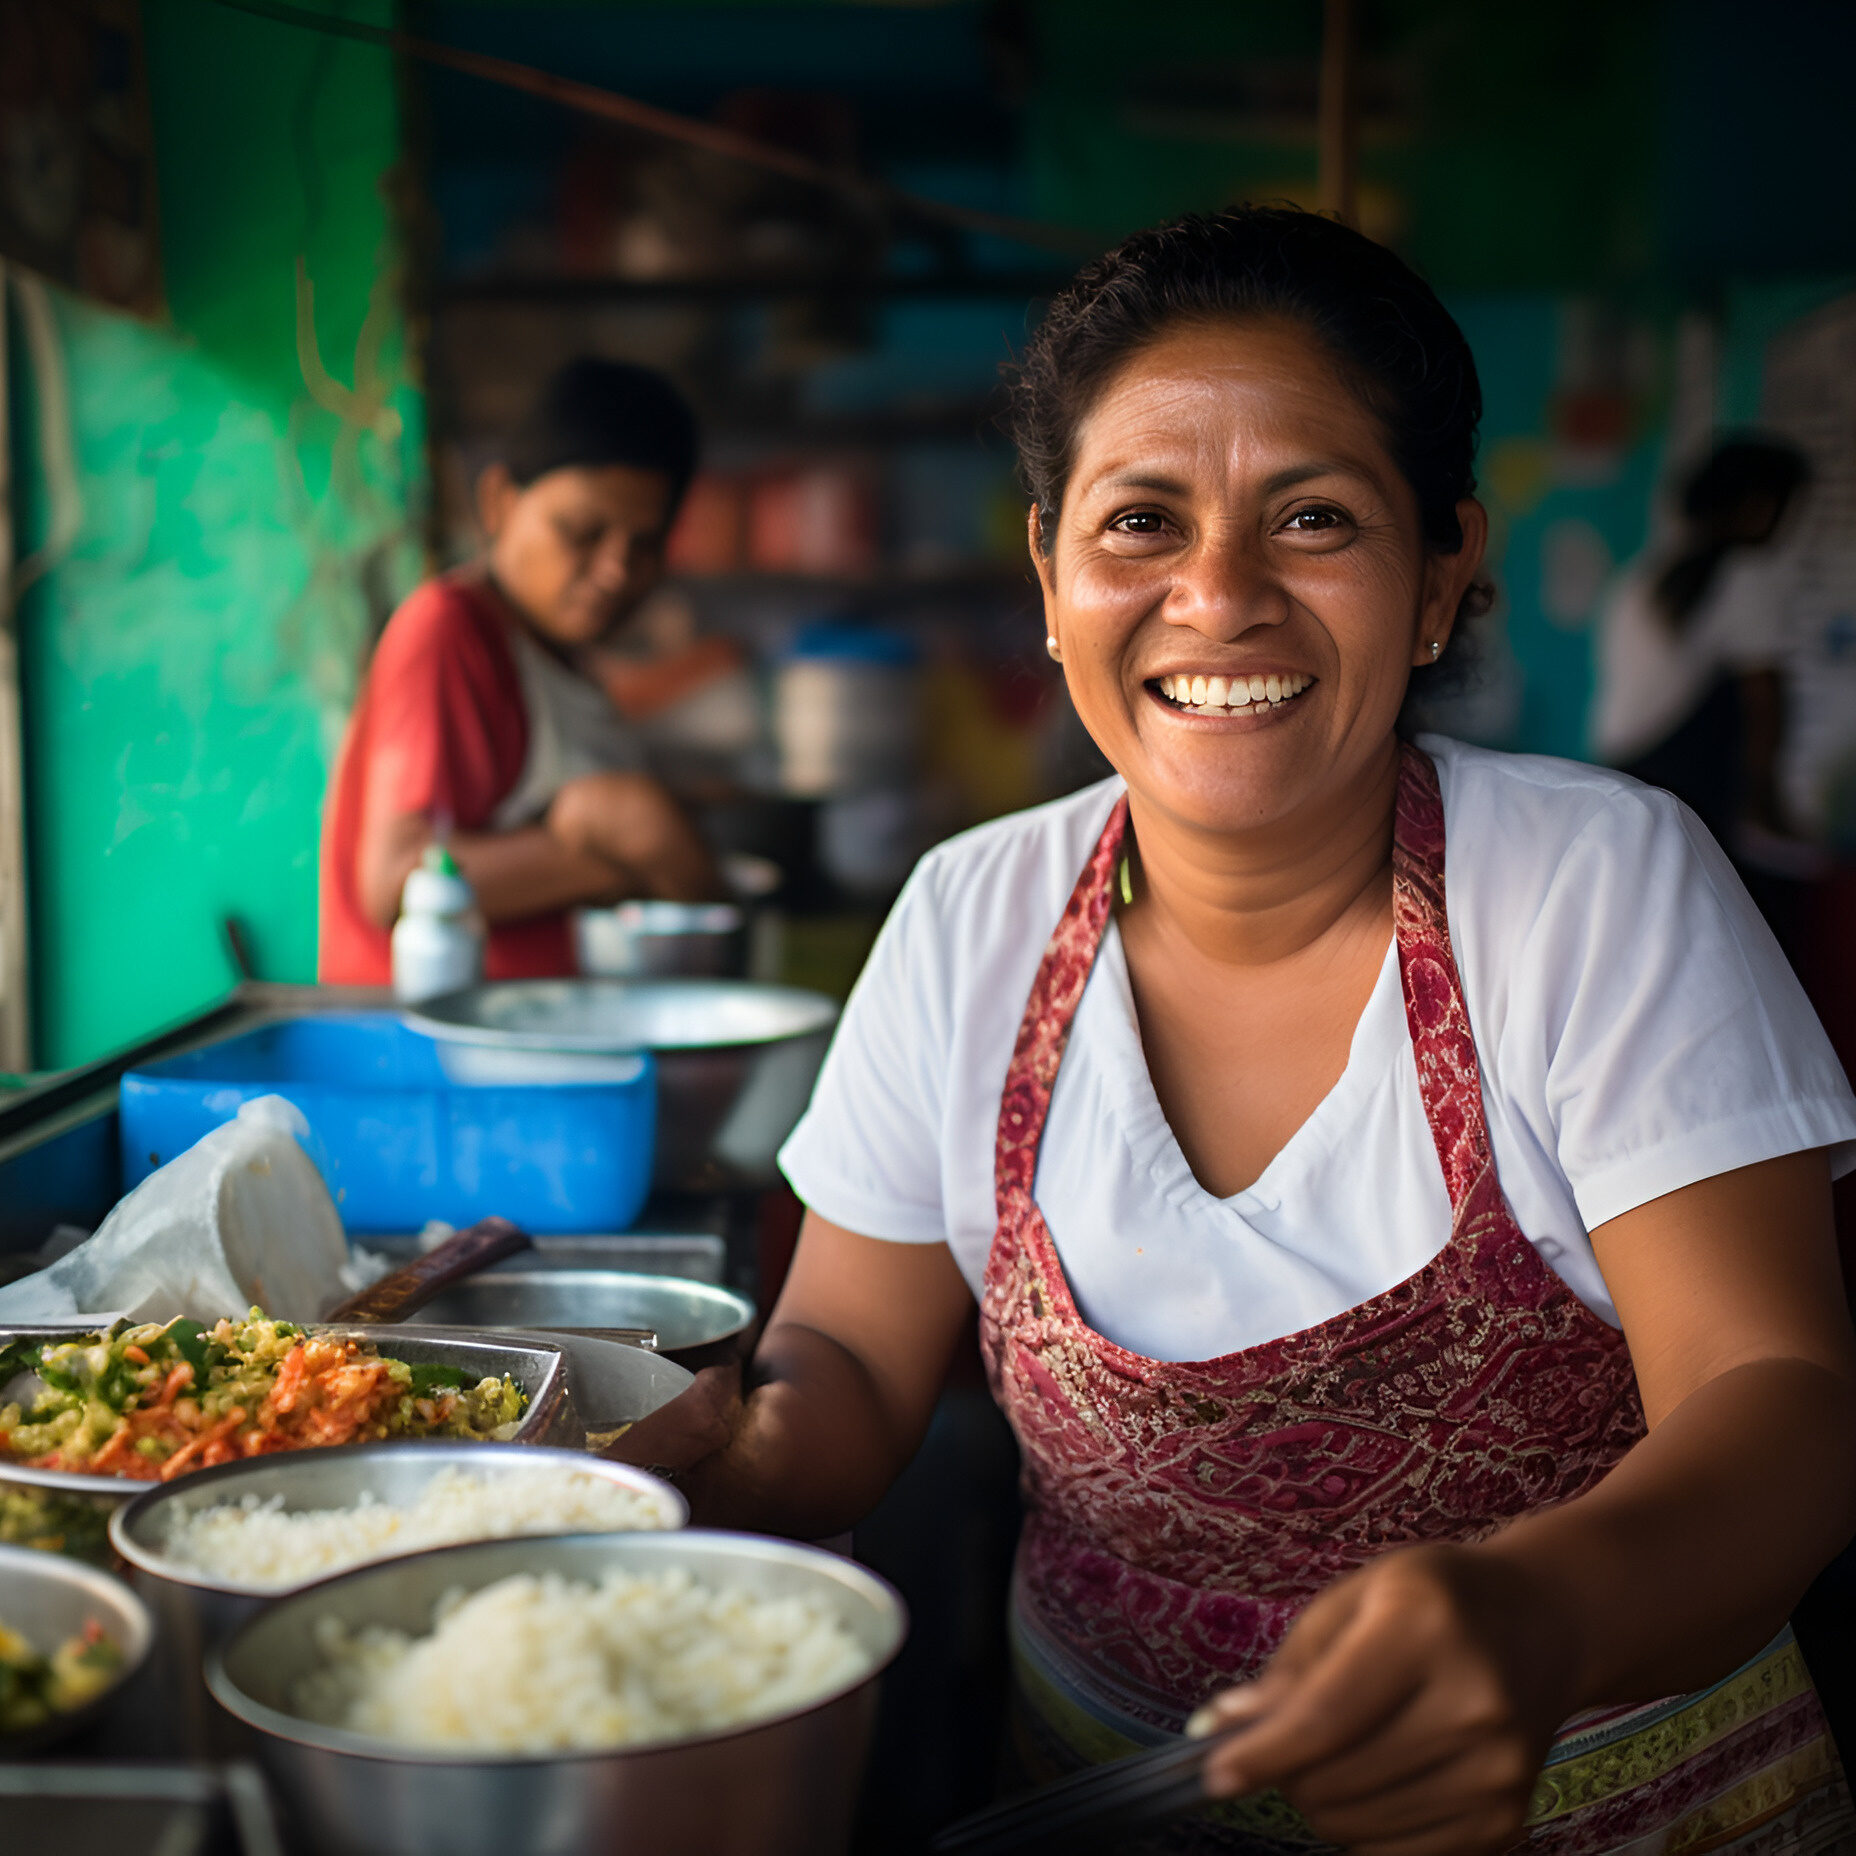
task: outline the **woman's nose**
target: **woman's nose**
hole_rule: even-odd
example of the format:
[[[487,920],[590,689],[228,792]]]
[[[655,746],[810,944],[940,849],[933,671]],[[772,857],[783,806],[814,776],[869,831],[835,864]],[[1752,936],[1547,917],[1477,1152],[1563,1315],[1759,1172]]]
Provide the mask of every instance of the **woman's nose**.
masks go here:
[[[622,593],[634,576],[634,563],[636,550],[629,536],[608,537],[602,539],[591,560],[590,573],[596,587],[610,593]]]
[[[1247,528],[1234,524],[1210,526],[1177,562],[1161,617],[1214,638],[1233,638],[1258,625],[1280,624],[1288,617],[1292,602],[1274,571],[1262,540]]]

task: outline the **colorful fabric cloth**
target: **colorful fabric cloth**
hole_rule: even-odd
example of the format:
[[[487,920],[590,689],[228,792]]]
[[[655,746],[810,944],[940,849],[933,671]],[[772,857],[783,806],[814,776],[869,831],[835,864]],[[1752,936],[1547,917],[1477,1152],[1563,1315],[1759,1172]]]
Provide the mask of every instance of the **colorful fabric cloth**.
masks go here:
[[[1331,1321],[1213,1361],[1160,1362],[1115,1346],[1082,1321],[1033,1193],[1038,1147],[1068,1030],[1109,917],[1127,804],[1117,805],[1049,943],[1024,1013],[1001,1104],[996,1147],[998,1222],[981,1301],[981,1339],[993,1388],[1022,1445],[1027,1516],[1014,1584],[1014,1635],[1036,1760],[1081,1764],[1166,1740],[1210,1692],[1257,1674],[1313,1594],[1378,1553],[1406,1544],[1477,1541],[1521,1515],[1593,1488],[1645,1431],[1627,1345],[1567,1290],[1517,1228],[1496,1178],[1484,1117],[1480,1073],[1444,910],[1444,808],[1429,758],[1407,747],[1401,769],[1393,861],[1395,937],[1419,1082],[1453,1212],[1449,1243],[1416,1274]],[[1709,1695],[1734,1697],[1731,1732],[1721,1702],[1693,1696],[1575,1726],[1554,1750],[1530,1837],[1544,1851],[1827,1849],[1856,1834],[1847,1788],[1802,1662],[1789,1638]],[[1166,1847],[1292,1849],[1315,1843],[1280,1800],[1263,1800],[1176,1833]]]

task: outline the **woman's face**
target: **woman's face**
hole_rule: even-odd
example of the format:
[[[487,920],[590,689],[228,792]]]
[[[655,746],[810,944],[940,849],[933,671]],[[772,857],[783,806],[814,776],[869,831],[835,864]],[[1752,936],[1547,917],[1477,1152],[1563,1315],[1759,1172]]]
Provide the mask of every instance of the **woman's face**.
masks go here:
[[[479,487],[480,514],[489,542],[490,567],[504,591],[544,636],[567,650],[593,643],[608,635],[642,600],[659,579],[672,507],[673,482],[665,472],[624,465],[567,467],[546,473],[527,486],[517,486],[499,466],[486,471]]]
[[[1374,777],[1385,766],[1411,666],[1430,663],[1480,562],[1487,527],[1479,504],[1459,504],[1466,544],[1455,556],[1426,551],[1415,494],[1392,458],[1380,425],[1316,341],[1292,323],[1256,321],[1180,327],[1139,352],[1110,380],[1081,425],[1051,554],[1033,550],[1071,696],[1088,731],[1138,799],[1192,825],[1225,832],[1278,823]]]

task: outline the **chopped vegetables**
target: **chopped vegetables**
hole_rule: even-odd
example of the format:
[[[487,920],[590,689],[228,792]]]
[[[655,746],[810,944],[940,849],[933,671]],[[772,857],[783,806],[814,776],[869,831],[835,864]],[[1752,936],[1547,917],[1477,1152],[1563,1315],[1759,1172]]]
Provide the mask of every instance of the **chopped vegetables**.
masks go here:
[[[94,1622],[45,1657],[38,1652],[16,1631],[0,1621],[0,1733],[15,1734],[37,1729],[59,1714],[75,1712],[108,1688],[123,1660],[119,1649]]]
[[[506,1375],[466,1387],[457,1370],[440,1365],[415,1366],[383,1356],[368,1343],[268,1319],[255,1307],[244,1321],[222,1320],[209,1330],[189,1319],[117,1328],[75,1341],[0,1349],[0,1385],[24,1371],[35,1371],[45,1387],[26,1406],[0,1405],[0,1452],[30,1467],[166,1481],[188,1470],[273,1452],[401,1437],[443,1436],[500,1441],[512,1435],[527,1399]]]

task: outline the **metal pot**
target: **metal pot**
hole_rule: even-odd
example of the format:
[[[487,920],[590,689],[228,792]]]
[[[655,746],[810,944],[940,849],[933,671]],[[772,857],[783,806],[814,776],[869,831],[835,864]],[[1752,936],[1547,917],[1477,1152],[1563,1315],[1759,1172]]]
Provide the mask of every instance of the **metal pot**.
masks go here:
[[[111,1575],[55,1554],[17,1547],[0,1547],[0,1620],[19,1632],[43,1656],[96,1623],[121,1652],[122,1662],[109,1687],[85,1705],[20,1735],[0,1734],[0,1759],[36,1752],[71,1735],[94,1719],[140,1668],[153,1642],[154,1627],[147,1609],[133,1591]]]
[[[659,1503],[665,1529],[681,1528],[688,1520],[688,1504],[667,1483],[640,1470],[570,1450],[447,1442],[410,1442],[352,1446],[255,1458],[207,1469],[174,1483],[150,1487],[110,1518],[110,1543],[129,1566],[133,1585],[161,1627],[161,1688],[184,1747],[195,1756],[223,1757],[248,1754],[252,1735],[213,1704],[202,1683],[204,1653],[280,1594],[315,1581],[278,1585],[218,1578],[173,1561],[166,1550],[176,1528],[190,1516],[223,1503],[277,1500],[285,1512],[350,1507],[366,1498],[394,1504],[410,1500],[443,1469],[460,1468],[490,1477],[518,1475],[548,1463],[583,1471],[649,1495]]]
[[[615,1856],[647,1849],[661,1856],[838,1856],[846,1847],[881,1674],[907,1630],[903,1606],[892,1589],[864,1569],[818,1550],[751,1536],[691,1531],[674,1535],[584,1536],[492,1543],[445,1550],[363,1569],[274,1602],[207,1658],[207,1682],[220,1704],[258,1731],[260,1756],[311,1856],[507,1856]],[[474,1590],[518,1571],[594,1580],[612,1567],[641,1572],[672,1568],[762,1596],[802,1595],[831,1605],[869,1655],[869,1673],[806,1709],[724,1732],[674,1742],[545,1758],[442,1754],[404,1748],[303,1719],[292,1708],[294,1686],[322,1660],[315,1633],[322,1619],[423,1631],[440,1597],[450,1589]]]
[[[657,977],[676,976],[737,977],[744,973],[747,955],[746,912],[731,903],[699,904],[657,900],[630,900],[609,908],[577,910],[573,919],[578,964],[583,974],[601,977]]]
[[[444,1064],[454,1080],[469,1081],[478,1064],[505,1081],[570,1082],[593,1076],[617,1054],[650,1050],[657,1058],[659,1091],[654,1183],[659,1188],[698,1191],[765,1188],[778,1182],[775,1154],[806,1106],[838,1015],[838,1004],[820,993],[743,981],[694,979],[646,981],[579,979],[499,982],[469,989],[426,1003],[407,1016],[417,1028],[452,1045]]]
[[[418,1311],[422,1324],[483,1329],[519,1328],[601,1336],[600,1330],[651,1330],[659,1353],[694,1370],[741,1354],[756,1310],[750,1298],[719,1286],[676,1278],[602,1269],[507,1269],[476,1275],[451,1285]]]

